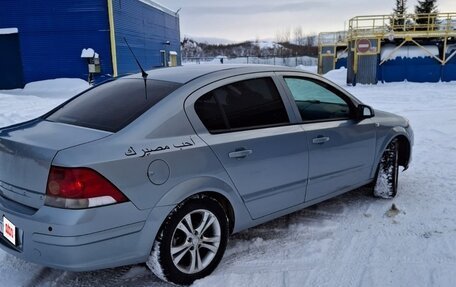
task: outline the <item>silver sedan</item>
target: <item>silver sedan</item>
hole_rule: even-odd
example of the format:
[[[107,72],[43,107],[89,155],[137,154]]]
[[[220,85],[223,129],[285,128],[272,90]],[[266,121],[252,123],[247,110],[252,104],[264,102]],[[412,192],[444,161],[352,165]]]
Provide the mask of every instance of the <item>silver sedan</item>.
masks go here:
[[[409,167],[414,135],[407,120],[399,116],[376,110],[364,104],[341,88],[319,76],[288,68],[264,66],[194,65],[149,71],[147,77],[135,75],[110,81],[85,91],[40,118],[0,130],[0,247],[15,256],[44,265],[65,270],[85,271],[145,262],[158,277],[179,284],[188,284],[211,273],[223,257],[229,235],[320,202],[362,186],[368,186],[375,197],[392,198],[397,194],[399,166]]]

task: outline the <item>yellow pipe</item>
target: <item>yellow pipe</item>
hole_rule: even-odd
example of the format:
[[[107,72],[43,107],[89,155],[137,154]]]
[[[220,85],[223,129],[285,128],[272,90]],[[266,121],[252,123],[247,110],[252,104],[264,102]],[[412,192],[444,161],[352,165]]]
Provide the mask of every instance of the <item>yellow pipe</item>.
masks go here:
[[[452,58],[456,56],[456,49],[446,60],[445,64],[449,62]]]
[[[447,47],[447,43],[448,37],[445,37],[444,43],[443,54],[443,65],[445,65],[447,63],[446,58]]]
[[[113,4],[112,0],[107,0],[108,8],[108,12],[110,31],[111,52],[112,60],[113,72],[113,76],[116,77],[118,76],[117,59],[116,49],[115,28],[114,21]]]

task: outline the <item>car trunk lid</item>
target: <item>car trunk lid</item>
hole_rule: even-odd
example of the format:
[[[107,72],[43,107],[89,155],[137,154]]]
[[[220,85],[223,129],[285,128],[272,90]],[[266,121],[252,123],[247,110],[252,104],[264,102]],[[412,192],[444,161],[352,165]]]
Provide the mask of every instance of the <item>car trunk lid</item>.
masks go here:
[[[44,195],[46,192],[46,186],[50,168],[53,160],[58,151],[103,138],[112,134],[111,133],[82,127],[65,124],[39,120],[29,122],[9,127],[0,130],[0,197],[6,198],[30,207],[37,208],[41,207],[44,203]]]

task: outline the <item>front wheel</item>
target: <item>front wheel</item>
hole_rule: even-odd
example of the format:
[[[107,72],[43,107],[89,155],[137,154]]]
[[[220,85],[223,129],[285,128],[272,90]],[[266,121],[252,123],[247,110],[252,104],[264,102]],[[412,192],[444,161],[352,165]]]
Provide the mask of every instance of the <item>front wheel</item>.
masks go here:
[[[214,199],[207,197],[203,197],[189,200],[175,208],[162,226],[155,241],[150,257],[147,263],[148,267],[161,279],[177,284],[189,285],[195,281],[208,275],[217,267],[225,251],[229,232],[228,219],[222,206]]]
[[[398,181],[398,173],[399,169],[398,160],[399,157],[398,140],[394,139],[387,147],[383,155],[378,167],[374,190],[373,193],[375,197],[383,198],[388,199],[393,198],[397,195]]]

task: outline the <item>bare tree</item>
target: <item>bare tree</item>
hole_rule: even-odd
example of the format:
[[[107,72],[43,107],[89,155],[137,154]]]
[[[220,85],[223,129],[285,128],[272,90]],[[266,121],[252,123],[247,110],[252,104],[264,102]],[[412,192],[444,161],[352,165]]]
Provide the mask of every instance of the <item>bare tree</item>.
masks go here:
[[[284,40],[283,38],[284,41],[282,42],[287,43],[289,43],[291,39],[291,29],[289,28],[287,28],[283,30],[283,36]]]
[[[275,42],[277,43],[281,43],[283,39],[282,38],[282,32],[278,30],[275,32]]]
[[[304,45],[304,38],[303,31],[301,26],[299,26],[294,29],[294,40],[296,45],[300,45],[300,46]]]
[[[286,28],[286,29],[276,31],[276,42],[279,43],[289,43],[291,39],[291,30],[290,28]]]
[[[311,47],[317,46],[317,35],[314,33],[310,33],[306,35],[306,46]]]

